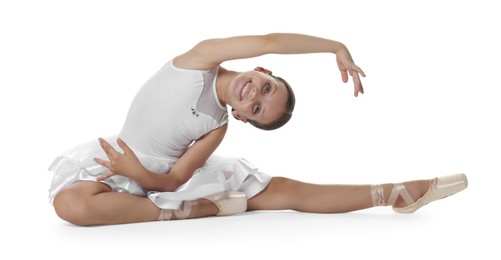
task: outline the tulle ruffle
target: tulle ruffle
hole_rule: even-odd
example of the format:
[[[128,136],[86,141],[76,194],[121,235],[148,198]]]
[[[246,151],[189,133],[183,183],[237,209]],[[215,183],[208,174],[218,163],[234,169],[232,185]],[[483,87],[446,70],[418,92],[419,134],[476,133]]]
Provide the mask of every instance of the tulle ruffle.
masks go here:
[[[136,182],[128,178],[117,175],[111,177],[101,182],[110,186],[113,191],[123,192],[139,196],[146,196],[158,207],[166,209],[178,209],[183,201],[194,200],[225,191],[238,191],[245,192],[248,199],[254,196],[265,188],[271,180],[271,176],[258,171],[258,169],[245,159],[237,158],[225,158],[212,155],[203,167],[195,171],[191,179],[181,186],[174,192],[166,192],[146,191]],[[93,158],[97,157],[107,159],[98,142],[96,141],[72,148],[56,158],[48,169],[54,173],[51,186],[49,190],[49,197],[51,204],[56,195],[64,188],[78,181],[96,181],[96,178],[108,172],[107,168],[95,162]],[[144,167],[153,172],[167,173],[176,161],[172,159],[155,157],[134,151]],[[107,140],[116,150],[121,151],[114,138],[107,138]]]
[[[247,198],[249,199],[256,195],[266,187],[271,179],[271,176],[258,171],[258,169],[245,159],[239,158],[226,158],[218,157],[213,155],[202,168],[196,170],[191,179],[181,186],[174,192],[149,192],[148,197],[154,204],[161,208],[172,209],[178,209],[182,202],[186,200],[194,200],[225,191],[238,191],[246,193]]]

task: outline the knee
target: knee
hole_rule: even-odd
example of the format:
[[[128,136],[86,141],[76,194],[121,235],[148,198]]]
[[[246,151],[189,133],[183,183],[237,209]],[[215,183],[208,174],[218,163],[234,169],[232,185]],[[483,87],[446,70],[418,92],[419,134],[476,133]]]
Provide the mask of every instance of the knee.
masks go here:
[[[67,190],[63,190],[56,195],[53,202],[54,208],[56,213],[60,218],[73,224],[81,226],[86,226],[91,224],[88,221],[88,203],[80,196],[74,192]]]
[[[282,177],[273,177],[270,183],[275,189],[279,191],[284,192],[291,190],[293,190],[297,182],[297,181],[288,178]]]
[[[280,199],[284,201],[287,201],[294,197],[294,196],[298,189],[297,185],[297,181],[288,178],[282,177],[273,177],[268,188],[273,194],[275,198]]]
[[[293,203],[294,202],[300,200],[303,195],[304,187],[304,183],[293,179],[282,177],[273,177],[270,183],[270,187],[277,198],[279,198],[285,201]]]
[[[295,182],[294,180],[282,177],[273,177],[270,182],[268,186],[260,193],[248,201],[248,210],[277,210],[294,209],[296,202],[294,197],[295,189]]]

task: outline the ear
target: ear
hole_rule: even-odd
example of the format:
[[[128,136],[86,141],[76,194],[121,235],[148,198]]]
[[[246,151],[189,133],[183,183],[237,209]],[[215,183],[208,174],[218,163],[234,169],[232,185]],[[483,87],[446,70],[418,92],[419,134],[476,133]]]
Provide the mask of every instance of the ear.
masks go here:
[[[239,115],[235,110],[232,110],[232,114],[234,118],[238,120],[244,122],[242,123],[247,123],[247,120]]]
[[[256,67],[255,70],[263,73],[271,75],[272,73],[273,72],[262,67]]]

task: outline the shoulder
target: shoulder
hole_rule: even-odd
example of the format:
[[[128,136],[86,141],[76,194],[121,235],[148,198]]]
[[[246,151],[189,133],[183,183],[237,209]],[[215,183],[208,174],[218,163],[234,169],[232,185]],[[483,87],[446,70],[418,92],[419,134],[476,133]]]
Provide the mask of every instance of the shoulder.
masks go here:
[[[209,132],[196,141],[200,142],[209,143],[214,143],[219,144],[224,138],[226,134],[228,128],[228,124],[226,123],[215,129]]]
[[[205,61],[208,59],[205,59],[203,54],[199,52],[196,48],[195,48],[185,53],[175,57],[172,62],[174,66],[179,67],[177,68],[196,70],[211,70],[217,67],[218,67],[219,64],[213,64],[209,62]]]
[[[200,70],[210,70],[216,68],[224,61],[228,59],[224,58],[229,50],[229,46],[232,42],[227,39],[217,38],[212,39],[207,39],[200,42],[186,52],[176,57],[174,60],[175,65],[181,68]]]
[[[219,137],[223,138],[226,133],[228,128],[228,123],[225,123],[219,127],[209,132],[207,135],[213,135],[213,137]]]
[[[206,155],[207,159],[211,153],[212,154],[222,141],[224,139],[227,129],[227,124],[220,127],[213,130],[209,132],[194,142],[192,146],[189,150],[190,154],[197,153],[201,153],[198,155]]]

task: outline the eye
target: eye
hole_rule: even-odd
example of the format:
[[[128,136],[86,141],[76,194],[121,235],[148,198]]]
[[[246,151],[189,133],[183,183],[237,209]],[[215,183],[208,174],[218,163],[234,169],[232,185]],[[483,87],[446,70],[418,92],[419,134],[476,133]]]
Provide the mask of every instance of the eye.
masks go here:
[[[260,112],[261,108],[261,106],[262,105],[258,104],[254,107],[253,113],[254,115]]]
[[[266,84],[264,87],[264,93],[266,94],[270,92],[271,88],[269,84]]]

